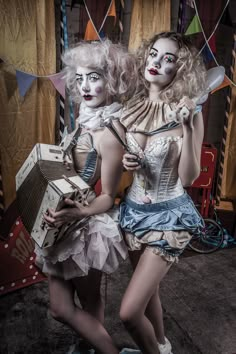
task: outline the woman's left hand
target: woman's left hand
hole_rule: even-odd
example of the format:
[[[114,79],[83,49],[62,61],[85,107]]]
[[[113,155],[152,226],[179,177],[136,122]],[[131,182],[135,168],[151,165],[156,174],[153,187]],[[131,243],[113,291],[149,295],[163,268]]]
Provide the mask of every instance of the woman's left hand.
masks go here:
[[[82,211],[83,206],[79,203],[75,201],[69,199],[65,199],[64,202],[68,207],[62,209],[58,211],[54,211],[53,209],[48,209],[48,215],[44,215],[44,218],[48,224],[53,225],[58,228],[64,224],[79,220],[83,218]]]
[[[178,121],[183,124],[183,126],[193,129],[193,120],[194,112],[196,107],[196,103],[191,99],[185,96],[185,97],[182,98],[177,106],[176,106]]]

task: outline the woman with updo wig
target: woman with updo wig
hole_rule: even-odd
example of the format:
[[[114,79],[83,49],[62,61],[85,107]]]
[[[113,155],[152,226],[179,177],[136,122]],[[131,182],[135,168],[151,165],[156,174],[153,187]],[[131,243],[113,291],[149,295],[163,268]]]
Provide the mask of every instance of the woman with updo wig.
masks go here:
[[[49,215],[45,215],[45,220],[50,224],[59,228],[66,223],[70,225],[61,239],[54,246],[41,250],[36,248],[37,262],[48,276],[49,286],[50,308],[53,317],[57,320],[70,326],[84,341],[78,350],[74,349],[74,353],[94,353],[93,348],[104,354],[119,354],[118,350],[104,327],[104,306],[101,296],[101,281],[103,273],[110,274],[116,271],[121,259],[127,258],[127,249],[118,226],[118,210],[113,207],[114,200],[123,168],[122,163],[123,147],[110,131],[105,126],[111,119],[114,126],[121,137],[125,138],[124,130],[119,121],[123,102],[131,98],[134,93],[137,74],[134,57],[125,50],[121,45],[106,40],[101,42],[82,42],[65,52],[63,59],[65,66],[65,75],[68,92],[74,102],[79,102],[79,113],[76,122],[76,130],[65,137],[62,143],[65,154],[65,163],[69,169],[72,163],[77,173],[91,188],[86,205],[82,205],[76,200],[65,199],[65,207],[59,211],[49,209]],[[101,180],[101,192],[97,197],[94,191],[94,187],[99,179]],[[77,305],[74,298],[76,292],[83,308]]]

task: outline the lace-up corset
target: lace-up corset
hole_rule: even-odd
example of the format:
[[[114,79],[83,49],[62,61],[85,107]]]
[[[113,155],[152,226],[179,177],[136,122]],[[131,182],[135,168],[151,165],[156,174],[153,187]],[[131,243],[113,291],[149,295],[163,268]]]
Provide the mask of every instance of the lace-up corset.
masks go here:
[[[178,174],[178,167],[182,144],[182,137],[163,136],[149,142],[143,151],[131,133],[127,133],[126,136],[128,145],[131,151],[137,154],[142,153],[144,156],[145,167],[135,171],[133,183],[128,192],[128,198],[140,204],[143,204],[145,196],[151,200],[151,203],[157,203],[175,198],[183,194],[184,190]]]
[[[101,160],[98,156],[97,150],[95,149],[92,135],[88,132],[82,134],[77,138],[77,142],[76,146],[72,149],[72,153],[74,165],[76,171],[84,181],[85,181],[91,186],[95,185],[95,184],[100,177],[101,164]]]

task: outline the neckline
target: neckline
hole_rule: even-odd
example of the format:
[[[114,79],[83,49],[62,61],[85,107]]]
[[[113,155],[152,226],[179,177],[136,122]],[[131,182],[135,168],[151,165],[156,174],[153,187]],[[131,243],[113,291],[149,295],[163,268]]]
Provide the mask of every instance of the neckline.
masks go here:
[[[143,153],[145,153],[145,151],[149,150],[152,145],[158,144],[162,142],[167,140],[172,141],[177,141],[182,139],[184,137],[182,136],[162,136],[158,138],[147,143],[144,149],[142,148],[135,138],[131,132],[127,132],[127,135],[132,138],[133,141],[138,149]]]

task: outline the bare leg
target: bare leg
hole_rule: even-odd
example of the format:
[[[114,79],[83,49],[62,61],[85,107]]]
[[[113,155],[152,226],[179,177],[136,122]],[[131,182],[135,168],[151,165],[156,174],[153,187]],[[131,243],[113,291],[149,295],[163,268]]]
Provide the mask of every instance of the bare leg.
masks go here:
[[[145,314],[146,309],[149,302],[154,294],[162,279],[167,272],[170,266],[160,256],[156,255],[149,250],[147,250],[142,254],[126,291],[121,305],[120,316],[127,328],[129,332],[144,354],[158,354],[158,350],[157,341],[154,329],[152,324]]]
[[[75,289],[71,282],[61,279],[57,277],[49,276],[49,285],[50,307],[52,315],[55,319],[61,322],[65,323],[75,330],[75,331],[93,345],[97,350],[103,354],[119,354],[118,350],[113,343],[111,338],[101,323],[94,317],[87,312],[77,307],[74,302],[74,293]]]
[[[163,318],[163,314],[162,307],[159,295],[159,287],[158,285],[155,292],[148,303],[145,313],[145,314],[152,324],[154,329],[155,333],[158,343],[163,344],[165,343],[165,336]],[[130,251],[129,254],[130,260],[134,271],[136,267],[143,251]]]
[[[88,276],[74,279],[72,281],[76,289],[77,294],[83,308],[85,310],[93,316],[99,321],[103,324],[104,322],[104,305],[101,294],[101,288],[102,272],[94,269],[90,269]]]
[[[165,334],[164,329],[163,314],[162,307],[159,295],[159,288],[158,286],[155,292],[151,298],[148,304],[146,309],[145,314],[152,324],[154,329],[155,333],[158,343],[163,344],[165,344]]]

